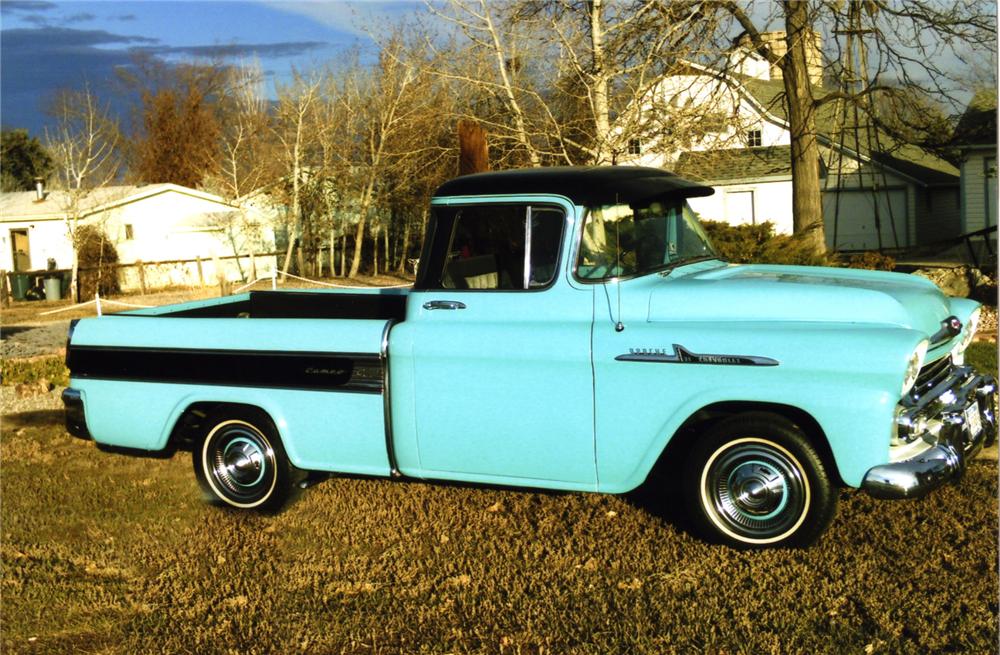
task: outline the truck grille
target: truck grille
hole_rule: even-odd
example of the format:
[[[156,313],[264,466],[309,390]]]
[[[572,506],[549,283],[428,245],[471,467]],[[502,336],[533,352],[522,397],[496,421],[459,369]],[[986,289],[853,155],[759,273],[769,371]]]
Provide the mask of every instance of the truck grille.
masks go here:
[[[927,363],[922,367],[910,395],[915,397],[919,397],[936,386],[947,377],[952,368],[952,361],[949,353],[933,362]]]

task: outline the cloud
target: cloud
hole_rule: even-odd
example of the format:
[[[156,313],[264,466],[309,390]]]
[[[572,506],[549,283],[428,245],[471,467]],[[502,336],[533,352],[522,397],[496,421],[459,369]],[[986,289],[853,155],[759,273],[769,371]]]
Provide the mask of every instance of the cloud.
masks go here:
[[[0,111],[5,125],[30,127],[37,131],[44,122],[41,106],[53,91],[62,88],[80,88],[85,81],[99,94],[114,82],[116,68],[132,65],[131,47],[157,45],[158,40],[140,36],[115,34],[102,30],[84,30],[47,26],[37,29],[18,28],[0,30],[0,69],[4,70],[0,82]]]
[[[113,34],[104,30],[83,30],[51,26],[38,29],[15,28],[0,31],[3,45],[2,51],[4,55],[19,56],[50,52],[69,54],[79,54],[78,49],[111,44],[157,44],[160,40],[141,36]]]
[[[25,12],[35,12],[52,10],[57,8],[56,3],[39,0],[4,0],[0,5],[0,13]]]
[[[242,44],[238,43],[223,45],[208,45],[138,48],[155,55],[165,55],[178,54],[211,58],[241,58],[255,55],[262,58],[281,57],[292,57],[329,46],[329,43],[320,41],[294,41],[290,42]]]
[[[94,20],[97,17],[93,14],[85,12],[74,14],[63,19],[63,23],[72,23],[85,22]]]
[[[136,14],[124,14],[116,17],[117,20],[122,21],[136,21]]]

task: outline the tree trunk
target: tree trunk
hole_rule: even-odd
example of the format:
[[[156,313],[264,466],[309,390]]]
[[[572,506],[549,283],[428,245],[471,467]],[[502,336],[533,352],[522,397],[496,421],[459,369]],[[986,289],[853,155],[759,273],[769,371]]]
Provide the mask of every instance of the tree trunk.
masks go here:
[[[364,190],[359,208],[359,218],[355,233],[355,250],[353,254],[349,277],[353,278],[357,276],[360,268],[361,259],[366,223],[366,216],[371,203],[371,199],[374,188],[375,180],[370,177]]]
[[[329,261],[330,278],[336,277],[336,236],[334,231],[332,228],[330,231]]]
[[[375,228],[372,233],[373,245],[373,276],[378,276],[378,264],[379,238],[378,240],[379,233],[379,229]]]
[[[299,273],[298,274],[303,277],[307,275],[305,263],[304,250],[301,243],[296,252],[296,256],[298,268]]]
[[[784,7],[788,52],[781,64],[787,101],[791,143],[791,166],[793,189],[793,226],[795,234],[800,235],[820,254],[826,251],[820,183],[820,157],[815,118],[815,105],[809,75],[807,51],[812,38],[808,3],[794,0],[786,0]]]
[[[611,134],[608,72],[605,64],[604,41],[604,30],[601,0],[592,0],[588,3],[592,57],[592,109],[594,114],[595,134],[595,148],[594,165],[604,165],[612,163],[612,154],[609,141]]]
[[[404,230],[399,250],[399,261],[397,269],[397,272],[401,274],[406,272],[406,263],[409,245],[410,233],[411,226],[409,220],[404,222]]]
[[[384,269],[387,274],[391,267],[391,261],[389,251],[389,231],[387,225],[383,232],[384,254]]]
[[[341,277],[346,277],[346,246],[347,242],[346,229],[341,238],[340,268],[340,273]]]
[[[71,271],[71,279],[70,283],[71,293],[71,299],[74,304],[80,302],[79,293],[79,260],[77,251],[74,244]]]

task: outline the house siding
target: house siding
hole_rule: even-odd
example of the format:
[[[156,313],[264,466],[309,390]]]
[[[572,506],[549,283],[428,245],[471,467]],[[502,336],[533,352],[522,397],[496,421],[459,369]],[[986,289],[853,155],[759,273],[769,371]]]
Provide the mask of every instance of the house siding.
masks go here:
[[[768,221],[774,224],[776,233],[790,235],[793,231],[792,194],[792,182],[787,180],[763,181],[752,184],[742,183],[712,185],[716,192],[711,196],[688,199],[692,209],[699,214],[700,219],[734,223],[733,217],[727,216],[727,194],[753,191],[754,222],[758,224]]]
[[[28,230],[30,266],[30,270],[45,270],[50,258],[55,260],[57,268],[68,268],[72,258],[72,248],[68,236],[66,223],[62,220],[21,220],[0,222],[0,269],[8,271],[14,270],[11,231],[20,230]]]
[[[115,246],[120,264],[203,259],[203,264],[151,266],[146,269],[146,284],[151,285],[213,283],[217,276],[213,260],[237,254],[226,230],[239,210],[217,199],[197,191],[171,185],[164,188],[142,187],[125,189],[117,196],[117,187],[104,189],[103,202],[108,209],[85,216],[79,223],[98,226]],[[56,268],[67,269],[72,266],[73,252],[65,218],[53,218],[61,209],[51,197],[46,203],[24,205],[19,214],[3,215],[0,227],[0,268],[13,269],[11,230],[28,229],[31,271],[45,269],[49,258],[55,259]],[[250,233],[236,229],[238,254],[273,252],[274,248],[273,217],[264,208],[247,211],[261,226]],[[276,257],[258,258],[253,261],[247,258],[223,261],[224,275],[231,280],[238,280],[255,269],[260,275],[276,268]],[[123,289],[136,288],[141,284],[136,268],[123,268],[118,272]],[[37,216],[25,216],[29,211]]]
[[[934,187],[917,191],[917,230],[916,234],[918,245],[924,245],[952,238],[961,233],[961,220],[960,191],[955,187]]]
[[[996,151],[992,149],[971,150],[961,167],[961,174],[963,182],[962,205],[962,233],[968,233],[983,229],[989,225],[997,225],[996,207],[989,208],[990,217],[987,216],[987,186],[988,182],[985,173],[987,158],[996,158]],[[995,176],[988,183],[996,184]]]

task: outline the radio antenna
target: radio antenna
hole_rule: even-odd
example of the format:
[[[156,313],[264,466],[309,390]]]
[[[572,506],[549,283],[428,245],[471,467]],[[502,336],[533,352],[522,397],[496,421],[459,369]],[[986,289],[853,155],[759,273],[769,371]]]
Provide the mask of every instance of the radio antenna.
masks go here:
[[[616,244],[616,274],[613,279],[615,283],[617,292],[617,321],[615,325],[615,331],[620,333],[624,331],[625,327],[622,321],[621,304],[621,293],[620,280],[618,276],[621,272],[620,226],[620,220],[615,222]]]

